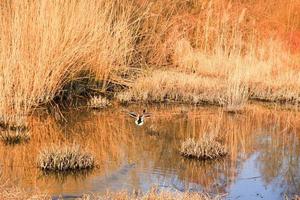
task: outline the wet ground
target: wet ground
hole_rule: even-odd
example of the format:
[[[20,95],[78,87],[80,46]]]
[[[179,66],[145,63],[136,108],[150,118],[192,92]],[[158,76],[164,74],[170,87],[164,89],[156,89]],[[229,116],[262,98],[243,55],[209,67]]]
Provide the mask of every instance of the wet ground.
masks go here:
[[[27,143],[11,146],[0,144],[0,159],[2,176],[11,180],[16,184],[28,190],[36,188],[51,195],[55,198],[59,196],[72,199],[88,192],[104,193],[108,191],[139,191],[146,192],[153,187],[163,190],[182,192],[189,191],[203,191],[213,194],[226,194],[226,199],[282,199],[285,194],[291,196],[300,193],[300,113],[275,107],[271,108],[258,105],[251,105],[243,112],[239,114],[230,114],[217,107],[197,107],[176,105],[178,106],[151,106],[146,109],[153,114],[141,127],[136,126],[133,119],[128,116],[125,111],[138,111],[142,110],[140,106],[111,108],[99,111],[87,111],[79,110],[65,113],[65,119],[57,119],[53,116],[32,117],[31,124],[31,138]],[[77,143],[95,155],[98,167],[91,171],[63,174],[45,174],[36,167],[36,161],[40,150],[48,146],[58,144]],[[180,142],[190,137],[197,138],[205,134],[213,135],[229,149],[229,155],[222,159],[214,161],[198,161],[186,159],[179,155]]]

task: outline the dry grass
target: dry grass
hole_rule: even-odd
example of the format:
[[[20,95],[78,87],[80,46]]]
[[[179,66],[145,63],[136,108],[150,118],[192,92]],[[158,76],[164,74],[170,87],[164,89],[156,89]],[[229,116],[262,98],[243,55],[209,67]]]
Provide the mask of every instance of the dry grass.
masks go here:
[[[75,145],[74,144],[70,146],[64,146],[60,145],[56,146],[51,146],[53,147],[43,149],[40,153],[39,157],[38,158],[38,167],[42,169],[42,170],[51,171],[62,171],[75,170],[90,169],[94,167],[95,163],[94,158],[91,154],[84,151],[79,147],[81,146]]]
[[[111,104],[108,99],[107,99],[104,97],[99,96],[95,96],[91,98],[88,103],[88,107],[95,109],[99,109],[107,107],[111,105]]]
[[[123,102],[138,101],[162,102],[169,101],[192,103],[201,103],[201,102],[217,104],[224,94],[224,89],[226,86],[222,84],[216,79],[211,79],[191,74],[186,74],[178,72],[165,71],[157,70],[148,75],[137,80],[137,84],[136,84],[128,91],[123,92],[118,95],[118,99]]]
[[[12,184],[11,181],[6,180],[1,177],[0,194],[0,199],[11,200],[48,200],[52,199],[47,194],[43,194],[37,190],[34,189],[29,192],[30,191],[25,191],[25,190]]]
[[[92,194],[85,195],[79,200],[90,200],[94,199],[109,200],[115,199],[113,200],[217,200],[222,199],[221,196],[211,197],[207,194],[203,193],[191,193],[187,192],[181,193],[175,193],[163,191],[164,192],[159,192],[155,190],[152,190],[147,193],[142,195],[136,195],[128,194],[128,192],[108,193],[106,195],[102,195]]]
[[[296,196],[290,198],[286,195],[284,195],[284,200],[300,200],[300,197],[298,195],[294,195]]]
[[[120,72],[126,72],[128,62],[130,62],[133,42],[133,33],[131,27],[131,3],[123,1],[113,1],[98,0],[86,1],[82,0],[66,2],[62,1],[51,1],[37,0],[24,2],[4,0],[0,4],[0,75],[0,120],[8,123],[23,124],[31,110],[40,104],[51,100],[65,84],[75,79],[81,70],[86,70],[104,82],[99,90],[104,89],[109,82],[126,84],[119,76]]]
[[[175,193],[163,191],[164,192],[159,192],[153,189],[145,194],[136,194],[134,195],[127,192],[109,192],[105,195],[91,194],[85,194],[81,197],[75,200],[219,200],[223,199],[222,196],[218,196],[212,197],[207,194],[203,193],[191,193],[187,192],[181,193]],[[2,186],[0,189],[0,196],[2,199],[13,200],[48,200],[52,198],[46,194],[41,194],[37,192],[33,192],[36,194],[32,194],[32,192],[27,192],[21,189],[16,187],[12,187]]]
[[[30,139],[30,135],[28,131],[16,131],[8,130],[6,131],[1,131],[0,134],[0,139],[6,144],[12,145],[17,144],[24,142],[26,142]]]
[[[122,102],[135,102],[139,101],[150,102],[182,102],[194,104],[215,104],[224,106],[229,110],[235,110],[242,109],[248,99],[248,94],[247,87],[241,83],[232,81],[233,82],[226,82],[216,78],[209,78],[204,76],[173,71],[165,71],[157,70],[148,75],[140,78],[134,86],[128,91],[118,94],[117,98]]]
[[[299,95],[300,81],[299,60],[297,57],[300,51],[294,51],[299,46],[300,37],[295,36],[294,31],[300,28],[299,23],[300,15],[292,12],[300,7],[300,1],[291,2],[287,5],[282,1],[278,2],[282,7],[280,14],[286,17],[281,19],[273,13],[276,8],[270,1],[258,1],[250,3],[214,1],[210,0],[201,2],[197,1],[185,2],[176,0],[166,2],[156,1],[149,7],[151,15],[142,22],[142,33],[147,33],[139,46],[140,50],[145,57],[143,61],[156,70],[140,77],[127,92],[122,93],[118,96],[121,101],[181,101],[191,103],[206,102],[224,106],[229,111],[242,110],[248,99],[262,100],[297,104],[300,102]],[[275,19],[281,26],[277,35],[273,26]],[[290,33],[291,37],[284,36]]]
[[[219,158],[224,156],[228,153],[225,147],[218,142],[212,139],[209,139],[205,137],[200,141],[194,141],[196,140],[190,138],[181,143],[180,154],[186,157],[199,159],[204,160],[214,159]]]
[[[0,4],[0,91],[0,122],[13,124],[17,126],[26,124],[26,120],[31,111],[39,105],[51,101],[69,83],[77,79],[83,70],[101,84],[97,90],[105,93],[110,83],[125,86],[131,86],[129,90],[119,95],[119,99],[126,101],[134,100],[149,101],[179,101],[191,103],[207,102],[224,106],[229,111],[240,110],[251,99],[298,104],[300,100],[300,72],[299,68],[300,32],[299,0],[286,2],[281,0],[275,5],[272,0],[249,2],[204,0],[206,1],[156,0],[150,3],[143,0],[108,1],[104,0],[78,1],[67,2],[38,0],[24,2],[4,0]],[[156,84],[162,84],[161,88]]]

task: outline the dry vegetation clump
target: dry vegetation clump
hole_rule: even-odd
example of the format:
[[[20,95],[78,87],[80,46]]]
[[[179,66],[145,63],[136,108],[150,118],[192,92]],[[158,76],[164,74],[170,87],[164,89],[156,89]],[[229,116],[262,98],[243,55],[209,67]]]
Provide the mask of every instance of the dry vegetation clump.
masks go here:
[[[111,104],[107,98],[99,96],[95,96],[91,98],[88,103],[88,107],[95,109],[98,109],[105,108],[111,105]]]
[[[292,197],[291,198],[286,195],[284,195],[284,200],[300,200],[300,196],[296,195]]]
[[[180,154],[186,157],[199,159],[203,160],[214,159],[219,158],[224,156],[228,153],[225,147],[218,142],[212,139],[203,138],[203,139],[199,141],[194,141],[196,140],[190,138],[181,143]]]
[[[30,138],[30,135],[28,131],[17,131],[7,130],[5,131],[1,131],[0,134],[0,139],[6,144],[11,145],[18,144],[23,142],[27,142]]]
[[[12,184],[11,181],[5,180],[1,176],[0,181],[1,179],[0,192],[0,199],[11,200],[50,200],[51,198],[49,195],[45,194],[42,193],[37,190],[26,191],[23,189]]]
[[[46,148],[41,151],[38,158],[38,167],[42,169],[42,170],[51,171],[67,171],[87,169],[91,169],[95,166],[94,156],[89,153],[84,151],[80,146],[76,145],[72,144],[74,145],[58,145]]]
[[[36,192],[34,194],[31,192],[27,192],[19,188],[15,187],[6,187],[0,189],[0,199],[7,200],[50,200],[52,199],[49,195]]]
[[[81,197],[75,200],[144,200],[148,199],[155,200],[212,200],[219,200],[224,199],[220,196],[211,197],[207,194],[203,193],[191,193],[187,192],[183,193],[175,193],[163,191],[164,192],[158,192],[155,190],[151,190],[151,191],[143,195],[142,194],[138,195],[129,194],[128,192],[109,192],[105,195],[91,194],[85,194]],[[16,187],[12,187],[2,186],[0,189],[0,198],[10,200],[38,200],[48,200],[52,198],[46,194],[41,194],[36,191],[33,195],[32,192],[27,192],[21,189]]]
[[[181,193],[175,192],[175,193],[163,191],[164,192],[159,192],[155,190],[152,190],[147,193],[142,195],[136,195],[128,194],[128,192],[122,192],[112,193],[108,192],[106,195],[88,194],[82,196],[84,197],[77,199],[80,200],[99,200],[114,200],[112,199],[121,200],[172,200],[219,200],[223,198],[220,196],[212,197],[207,194],[203,193],[193,193],[187,192]]]

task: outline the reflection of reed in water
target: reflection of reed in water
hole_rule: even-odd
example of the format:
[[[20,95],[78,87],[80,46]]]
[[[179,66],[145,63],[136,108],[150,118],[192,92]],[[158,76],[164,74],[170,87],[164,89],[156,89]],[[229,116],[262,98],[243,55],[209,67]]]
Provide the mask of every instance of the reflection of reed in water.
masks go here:
[[[179,177],[189,183],[195,183],[201,186],[206,191],[215,192],[213,193],[222,194],[226,193],[226,186],[229,185],[233,177],[230,177],[229,171],[227,170],[230,166],[229,160],[225,159],[220,159],[213,161],[206,160],[201,162],[184,158],[181,161],[180,166]]]
[[[222,110],[218,110],[214,112],[209,111],[188,113],[182,118],[178,118],[172,119],[174,123],[165,122],[164,126],[157,121],[164,129],[169,131],[172,138],[168,138],[169,145],[163,144],[164,148],[172,148],[177,145],[179,141],[189,137],[200,138],[206,131],[216,135],[219,140],[228,148],[229,152],[230,158],[226,158],[226,166],[221,170],[229,180],[226,185],[233,183],[244,160],[248,159],[253,153],[258,152],[272,160],[259,160],[257,165],[265,166],[266,172],[262,171],[263,180],[270,178],[274,180],[275,177],[282,176],[282,170],[286,172],[282,178],[279,178],[281,184],[285,184],[287,188],[296,188],[292,191],[299,191],[299,185],[300,181],[297,177],[300,168],[298,160],[300,155],[299,140],[299,134],[293,134],[288,137],[284,134],[292,130],[295,132],[300,129],[299,114],[286,111],[278,111],[270,110],[257,106],[250,106],[244,114],[236,115],[222,114]],[[157,167],[164,167],[168,170],[168,166],[172,166],[179,169],[177,161],[174,156],[170,158],[166,155],[159,157],[155,155],[162,155],[162,153],[154,151],[155,152],[146,156],[153,158]],[[204,172],[199,178],[200,185],[210,188],[220,180],[215,176],[210,175],[215,173],[207,169],[208,176]],[[264,145],[264,147],[260,146],[261,138],[266,136],[270,137],[267,141],[272,145]],[[204,180],[211,184],[200,183]],[[280,170],[274,171],[277,167],[278,165]],[[164,111],[160,108],[161,116]],[[274,155],[268,153],[274,151]],[[281,144],[279,146],[272,143]],[[189,181],[189,178],[183,180]],[[288,180],[287,183],[284,179]]]
[[[140,189],[142,181],[149,180],[156,174],[156,181],[162,182],[173,178],[178,177],[177,183],[188,189],[190,184],[194,183],[199,187],[209,191],[225,192],[235,180],[243,162],[255,152],[259,152],[258,165],[262,171],[263,179],[267,183],[281,174],[283,169],[290,169],[286,175],[288,182],[284,182],[290,188],[298,185],[300,180],[290,178],[300,172],[298,164],[288,164],[296,163],[299,158],[299,135],[295,132],[299,130],[299,114],[293,114],[283,111],[276,112],[256,106],[250,106],[245,113],[238,115],[230,115],[225,113],[220,109],[208,108],[193,108],[181,115],[181,107],[157,107],[150,108],[154,116],[142,127],[136,127],[129,118],[121,115],[121,111],[112,109],[94,113],[90,112],[75,111],[65,114],[66,123],[56,123],[54,119],[49,116],[42,118],[31,118],[32,136],[28,143],[12,147],[0,144],[0,159],[4,176],[8,178],[18,177],[21,187],[33,187],[37,186],[43,190],[48,190],[48,193],[63,191],[82,191],[83,184],[88,184],[88,179],[92,179],[116,172],[124,166],[124,162],[137,164],[125,176],[129,177],[128,184],[134,185],[135,189]],[[99,168],[83,176],[81,181],[75,181],[76,177],[61,175],[64,190],[60,190],[57,177],[53,176],[44,176],[36,166],[37,153],[44,147],[50,144],[69,144],[76,143],[86,148],[94,155]],[[207,164],[183,160],[180,156],[178,150],[181,141],[189,137],[200,138],[205,133],[214,134],[227,148],[230,155],[220,162],[214,162]],[[148,133],[155,126],[155,131],[160,133],[154,136]],[[287,135],[287,130],[292,130],[293,134]],[[263,139],[268,134],[270,139]],[[269,167],[273,161],[274,167]],[[141,177],[141,172],[146,178]]]
[[[124,127],[125,121],[120,123],[116,124],[113,117],[108,115],[104,118],[102,114],[96,115],[83,113],[83,117],[79,112],[76,116],[74,113],[68,113],[73,116],[71,119],[67,113],[65,116],[69,123],[70,124],[57,124],[54,119],[49,116],[41,119],[33,117],[31,122],[32,128],[32,137],[28,144],[19,146],[12,148],[0,145],[0,158],[5,178],[14,179],[14,177],[18,177],[19,183],[22,187],[33,187],[37,186],[43,190],[49,188],[51,194],[52,188],[48,187],[49,183],[51,185],[55,182],[55,178],[49,177],[46,179],[40,177],[41,173],[39,169],[37,169],[37,156],[40,150],[47,146],[54,144],[62,144],[60,145],[75,143],[87,148],[91,152],[95,155],[95,159],[99,165],[103,165],[100,169],[96,169],[95,175],[100,176],[107,170],[112,170],[118,166],[122,159],[121,159],[124,154],[121,147],[126,146],[133,141],[132,137],[128,136],[128,132],[124,132]],[[66,185],[73,187],[72,178],[68,178]]]
[[[90,169],[84,169],[86,170],[74,171],[65,171],[59,172],[47,171],[43,171],[41,175],[41,178],[44,179],[55,179],[57,182],[62,184],[66,182],[70,179],[74,180],[75,182],[79,182],[83,181],[91,175],[93,174],[93,171]]]

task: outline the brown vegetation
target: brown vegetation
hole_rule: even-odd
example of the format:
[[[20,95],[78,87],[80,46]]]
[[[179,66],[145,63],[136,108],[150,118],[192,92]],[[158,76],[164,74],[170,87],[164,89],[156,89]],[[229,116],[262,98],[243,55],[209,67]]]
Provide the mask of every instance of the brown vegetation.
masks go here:
[[[91,98],[88,103],[88,107],[95,109],[98,109],[107,107],[111,105],[111,104],[108,99],[104,98],[106,97],[97,96],[99,97],[95,96]]]
[[[105,195],[91,194],[85,194],[81,197],[75,199],[78,200],[167,200],[220,200],[223,198],[220,196],[211,197],[207,194],[203,193],[187,193],[189,192],[181,193],[170,192],[162,191],[164,192],[159,192],[155,190],[151,190],[151,191],[145,194],[140,194],[136,195],[130,194],[127,192],[109,192]],[[7,200],[48,200],[53,199],[49,195],[45,194],[38,194],[40,193],[33,194],[22,190],[22,189],[15,187],[6,187],[2,186],[0,189],[0,197]]]
[[[182,142],[180,150],[180,153],[184,156],[190,158],[194,158],[198,159],[207,160],[219,158],[224,156],[228,153],[225,147],[218,142],[212,139],[206,137],[204,138],[203,138],[199,141],[194,141],[196,140],[190,138]]]
[[[300,82],[299,75],[299,13],[300,1],[280,1],[275,5],[272,0],[249,2],[204,0],[206,1],[156,0],[151,3],[142,0],[110,1],[102,0],[62,2],[52,1],[34,1],[22,2],[5,0],[0,3],[0,72],[3,76],[0,80],[0,122],[23,125],[31,111],[39,105],[50,101],[64,90],[64,86],[79,79],[84,70],[87,78],[92,77],[100,83],[96,91],[104,93],[113,91],[111,83],[130,89],[119,95],[120,100],[173,101],[180,101],[192,103],[207,102],[221,105],[231,110],[241,109],[249,99],[255,99],[279,102],[299,103]],[[280,6],[280,12],[276,9]]]
[[[69,82],[77,79],[82,70],[88,71],[100,80],[118,83],[122,81],[119,77],[119,72],[126,72],[127,63],[131,60],[129,54],[132,50],[132,31],[129,26],[130,22],[131,8],[130,4],[120,0],[115,2],[100,0],[93,0],[88,2],[83,0],[68,2],[46,1],[30,1],[24,2],[4,0],[0,4],[0,75],[0,120],[5,122],[19,125],[23,124],[31,110],[43,103],[50,101]],[[107,84],[104,81],[101,86],[104,90]]]
[[[81,146],[75,145],[74,144],[70,146],[64,146],[60,145],[49,147],[51,148],[46,148],[41,151],[39,156],[38,159],[38,165],[42,170],[51,171],[62,171],[75,170],[90,169],[94,167],[95,163],[94,158],[91,154],[84,151],[79,147]]]
[[[259,152],[260,156],[256,160],[262,175],[262,179],[267,185],[276,179],[281,184],[288,184],[287,187],[294,188],[293,181],[299,167],[298,159],[299,155],[299,113],[283,110],[279,107],[267,108],[256,105],[248,105],[243,115],[232,116],[224,113],[222,109],[214,107],[174,106],[155,105],[146,109],[152,112],[152,119],[141,129],[136,128],[131,118],[125,117],[121,109],[112,110],[104,110],[96,114],[90,112],[74,111],[64,114],[67,123],[57,122],[51,115],[44,118],[31,118],[30,125],[32,127],[30,141],[26,145],[8,146],[0,142],[0,161],[2,165],[2,173],[6,179],[17,179],[21,188],[31,188],[37,186],[44,193],[52,194],[59,193],[62,185],[66,188],[75,188],[80,192],[82,184],[78,181],[79,177],[89,180],[99,177],[105,177],[109,174],[117,172],[123,165],[125,160],[136,163],[135,168],[129,168],[134,172],[146,169],[160,169],[164,173],[173,168],[179,181],[192,182],[201,186],[205,192],[217,187],[218,193],[226,193],[228,186],[235,182],[244,160]],[[53,144],[72,144],[74,141],[82,147],[88,147],[88,151],[94,155],[99,168],[93,169],[87,174],[77,177],[70,176],[58,179],[51,173],[49,175],[36,168],[36,163],[40,150]],[[182,141],[188,138],[195,138],[195,142],[201,139],[205,133],[214,133],[218,135],[217,140],[222,142],[228,151],[228,155],[223,159],[202,162],[192,159],[186,159],[180,156],[178,150]],[[143,179],[139,177],[129,179],[131,184],[139,186]],[[152,129],[160,135],[155,137],[147,131]],[[132,105],[129,110],[138,110],[139,105]],[[291,165],[281,165],[290,158]],[[224,181],[220,186],[213,185],[220,180]],[[56,183],[50,189],[48,183]],[[107,160],[112,161],[107,166]],[[257,140],[256,138],[270,138]],[[208,170],[211,175],[207,177]],[[166,154],[166,149],[171,153]],[[292,189],[292,194],[297,191]],[[182,109],[188,111],[182,113]],[[282,171],[286,172],[283,177]]]
[[[77,200],[106,200],[218,200],[223,199],[219,196],[214,197],[210,197],[208,194],[200,193],[191,193],[187,192],[183,193],[175,193],[163,191],[164,192],[159,192],[155,190],[151,190],[151,191],[145,194],[141,195],[134,195],[127,193],[129,192],[108,193],[105,195],[101,195],[93,194],[83,195],[83,197]]]
[[[1,131],[0,134],[0,139],[6,144],[14,145],[19,143],[28,141],[30,139],[30,135],[29,132],[25,131],[16,131],[8,130],[6,131]]]
[[[296,195],[293,197],[289,198],[289,197],[285,195],[284,198],[284,200],[300,200],[300,197],[297,195]]]

